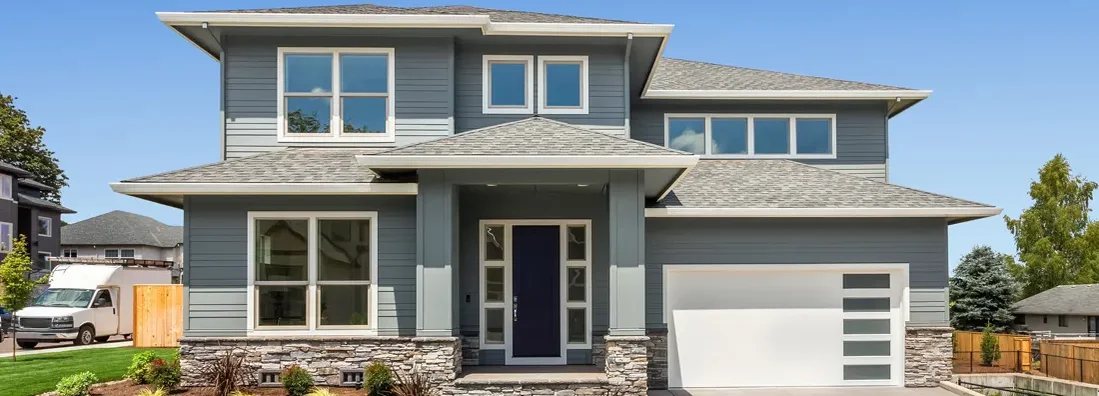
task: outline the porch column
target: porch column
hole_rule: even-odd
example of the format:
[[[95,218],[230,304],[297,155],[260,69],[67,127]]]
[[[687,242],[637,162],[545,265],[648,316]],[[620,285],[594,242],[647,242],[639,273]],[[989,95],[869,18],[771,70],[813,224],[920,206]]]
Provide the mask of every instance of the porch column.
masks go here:
[[[458,215],[458,199],[457,186],[447,180],[444,170],[420,170],[419,175],[419,189],[417,197],[417,211],[416,324],[416,335],[421,337],[444,336],[453,336],[457,334],[457,282],[458,248],[457,237]]]
[[[642,172],[637,170],[615,170],[610,172],[609,193],[610,252],[610,312],[608,336],[642,336],[646,335],[645,310],[644,219],[644,197]]]

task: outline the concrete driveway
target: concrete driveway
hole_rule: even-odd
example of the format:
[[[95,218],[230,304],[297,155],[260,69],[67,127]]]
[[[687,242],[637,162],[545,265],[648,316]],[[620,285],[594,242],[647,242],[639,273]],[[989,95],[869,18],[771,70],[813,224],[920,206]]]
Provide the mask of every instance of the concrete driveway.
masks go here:
[[[941,388],[911,388],[889,387],[865,387],[861,388],[750,388],[728,389],[699,389],[664,391],[650,391],[648,396],[950,396],[955,394]]]

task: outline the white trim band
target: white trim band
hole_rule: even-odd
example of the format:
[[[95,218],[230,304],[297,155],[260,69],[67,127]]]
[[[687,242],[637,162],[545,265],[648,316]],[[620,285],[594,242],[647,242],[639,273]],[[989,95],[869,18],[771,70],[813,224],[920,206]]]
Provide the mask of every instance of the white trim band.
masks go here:
[[[936,218],[940,217],[953,218],[988,217],[1000,214],[1003,209],[992,207],[961,207],[957,208],[645,208],[645,217],[709,217],[754,218],[869,218],[922,217]]]
[[[338,195],[342,194],[351,195],[373,194],[380,195],[416,195],[418,191],[418,185],[414,183],[142,183],[118,182],[109,184],[114,192],[130,195],[157,195],[161,194],[180,195],[232,195],[247,194],[270,195]]]
[[[768,100],[791,100],[814,99],[839,100],[881,100],[904,99],[927,99],[933,91],[927,90],[649,90],[641,98],[646,99],[745,99]]]
[[[500,156],[484,155],[458,155],[450,156],[428,155],[357,155],[358,162],[369,167],[396,169],[432,169],[455,168],[478,169],[517,168],[630,168],[642,169],[665,168],[688,168],[694,166],[700,158],[695,155],[632,155],[588,156],[543,156],[533,155],[527,156],[505,155]]]

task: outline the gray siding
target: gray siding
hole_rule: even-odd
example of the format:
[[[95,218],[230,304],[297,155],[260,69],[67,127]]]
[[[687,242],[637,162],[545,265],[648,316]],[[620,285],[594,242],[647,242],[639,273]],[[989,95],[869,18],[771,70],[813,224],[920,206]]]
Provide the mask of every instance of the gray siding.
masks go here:
[[[625,90],[624,45],[594,45],[572,44],[568,45],[524,44],[500,45],[459,43],[456,54],[455,103],[456,118],[455,123],[456,131],[461,132],[530,117],[532,114],[482,114],[483,55],[534,55],[536,69],[539,55],[589,55],[589,115],[545,115],[549,118],[609,133],[624,134],[626,112],[624,94]],[[537,113],[537,84],[535,84],[534,101],[534,112]],[[534,75],[537,80],[537,68]]]
[[[395,47],[395,91],[396,145],[409,144],[450,134],[453,111],[453,37],[401,38],[332,36],[304,37],[230,36],[225,41],[225,77],[223,82],[225,91],[225,158],[232,158],[254,154],[292,145],[319,146],[394,146],[394,144],[352,143],[278,143],[276,125],[277,103],[277,47]]]
[[[753,220],[700,218],[684,219],[648,218],[646,222],[646,244],[647,326],[663,328],[663,266],[685,264],[756,264],[909,263],[912,314],[908,325],[946,325],[945,289],[948,281],[947,224],[941,219],[844,220]]]
[[[886,162],[888,157],[887,126],[888,121],[885,104],[881,102],[849,102],[827,103],[819,102],[773,103],[694,101],[664,102],[645,101],[632,107],[630,132],[632,138],[664,146],[664,114],[669,113],[750,113],[754,114],[777,113],[824,113],[837,115],[837,159],[798,160],[810,164],[829,165],[831,169],[881,180],[886,178]],[[847,167],[839,167],[835,165],[850,165]]]
[[[379,267],[378,326],[380,334],[415,335],[416,199],[412,196],[275,196],[203,197],[187,197],[185,219],[185,244],[187,256],[184,336],[244,336],[246,321],[247,243],[247,211],[378,211],[378,263]]]

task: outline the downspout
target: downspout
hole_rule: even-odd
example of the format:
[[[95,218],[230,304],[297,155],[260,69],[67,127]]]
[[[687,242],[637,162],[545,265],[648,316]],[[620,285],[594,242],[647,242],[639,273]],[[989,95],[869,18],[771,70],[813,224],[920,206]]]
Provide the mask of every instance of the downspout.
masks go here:
[[[626,39],[626,47],[624,55],[624,73],[623,78],[624,88],[623,92],[624,100],[624,118],[625,136],[630,139],[631,136],[631,128],[630,124],[631,112],[631,99],[630,76],[630,58],[633,40],[633,34],[628,32]]]

